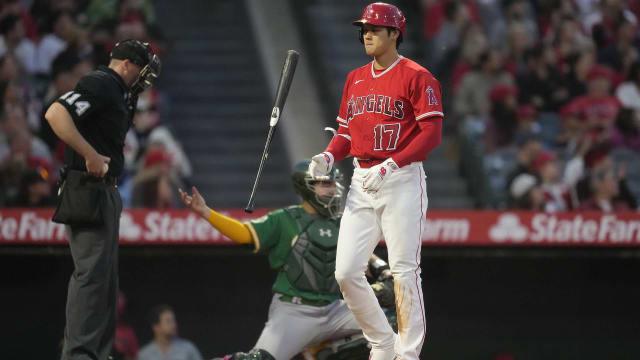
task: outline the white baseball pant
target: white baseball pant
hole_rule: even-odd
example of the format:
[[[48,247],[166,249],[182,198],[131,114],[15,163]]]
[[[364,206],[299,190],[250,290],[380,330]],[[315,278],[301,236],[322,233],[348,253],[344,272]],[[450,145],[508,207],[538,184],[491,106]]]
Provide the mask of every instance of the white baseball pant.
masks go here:
[[[346,207],[342,218],[338,241],[336,264],[336,278],[348,306],[353,313],[365,336],[372,346],[372,360],[391,360],[394,356],[388,357],[395,345],[395,352],[404,360],[418,360],[426,333],[425,313],[421,283],[420,254],[422,234],[426,224],[427,197],[426,190],[426,177],[421,163],[416,162],[403,167],[393,172],[379,191],[375,194],[368,194],[362,190],[362,182],[369,169],[360,168],[356,166],[346,201]],[[382,236],[385,240],[388,250],[389,262],[394,278],[399,337],[395,341],[395,335],[378,303],[374,294],[365,277],[368,260]]]

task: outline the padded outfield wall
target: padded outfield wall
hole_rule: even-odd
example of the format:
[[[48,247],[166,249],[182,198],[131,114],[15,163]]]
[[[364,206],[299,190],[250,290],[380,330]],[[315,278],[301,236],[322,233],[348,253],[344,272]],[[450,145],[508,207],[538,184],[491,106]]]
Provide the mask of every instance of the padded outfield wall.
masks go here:
[[[635,214],[566,214],[553,217],[536,213],[444,212],[429,213],[431,232],[424,239],[422,273],[428,324],[428,339],[423,351],[424,359],[492,359],[501,354],[512,355],[516,359],[640,359],[640,281],[640,251]],[[146,321],[149,308],[158,303],[169,303],[176,309],[180,334],[196,343],[206,358],[240,349],[248,349],[254,344],[266,319],[274,276],[264,256],[253,255],[249,249],[233,245],[184,212],[160,212],[128,211],[122,221],[128,232],[121,240],[120,284],[128,299],[124,321],[132,325],[143,344],[152,336]],[[51,210],[22,212],[3,209],[0,213],[0,272],[1,276],[0,313],[5,321],[0,334],[0,359],[57,358],[64,324],[64,307],[67,280],[72,270],[72,262],[63,238],[56,240],[57,228],[44,220]],[[234,215],[242,214],[232,209]]]

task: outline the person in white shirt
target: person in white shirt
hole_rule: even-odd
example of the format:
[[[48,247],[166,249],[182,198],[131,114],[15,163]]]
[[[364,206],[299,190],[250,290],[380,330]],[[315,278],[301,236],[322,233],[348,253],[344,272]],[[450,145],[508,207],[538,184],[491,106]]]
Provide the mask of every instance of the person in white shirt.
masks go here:
[[[636,110],[640,110],[640,62],[636,62],[631,65],[629,72],[628,81],[620,84],[616,90],[616,96],[618,100],[622,103],[623,107],[627,108],[631,108]]]

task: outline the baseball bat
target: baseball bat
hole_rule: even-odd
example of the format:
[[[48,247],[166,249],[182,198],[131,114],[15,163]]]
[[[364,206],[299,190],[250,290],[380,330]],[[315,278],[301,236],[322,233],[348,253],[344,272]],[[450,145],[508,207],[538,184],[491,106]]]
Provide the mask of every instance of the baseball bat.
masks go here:
[[[255,205],[255,196],[265,163],[268,157],[271,142],[275,131],[275,127],[279,120],[291,85],[299,57],[299,53],[294,50],[288,50],[286,58],[284,62],[280,78],[278,85],[274,105],[269,120],[269,129],[265,145],[248,203],[244,210],[248,213],[252,213]]]

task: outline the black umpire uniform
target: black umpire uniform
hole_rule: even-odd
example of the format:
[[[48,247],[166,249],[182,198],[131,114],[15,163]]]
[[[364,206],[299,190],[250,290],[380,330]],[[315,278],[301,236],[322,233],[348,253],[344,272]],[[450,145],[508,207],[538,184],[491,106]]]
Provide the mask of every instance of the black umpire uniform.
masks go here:
[[[149,45],[136,40],[128,40],[115,45],[111,55],[111,59],[128,60],[142,69],[136,80],[129,87],[120,75],[110,68],[102,66],[83,77],[73,91],[66,93],[57,100],[68,112],[80,134],[99,154],[110,158],[108,173],[102,178],[87,173],[85,159],[68,145],[65,151],[65,165],[62,170],[58,205],[52,221],[66,224],[66,231],[75,268],[69,282],[66,309],[66,322],[62,360],[93,359],[107,360],[111,353],[115,336],[118,282],[118,253],[119,225],[122,203],[117,187],[117,179],[123,170],[124,160],[123,150],[125,137],[132,123],[133,113],[139,92],[150,86],[153,79],[160,73],[160,62],[150,49]]]

